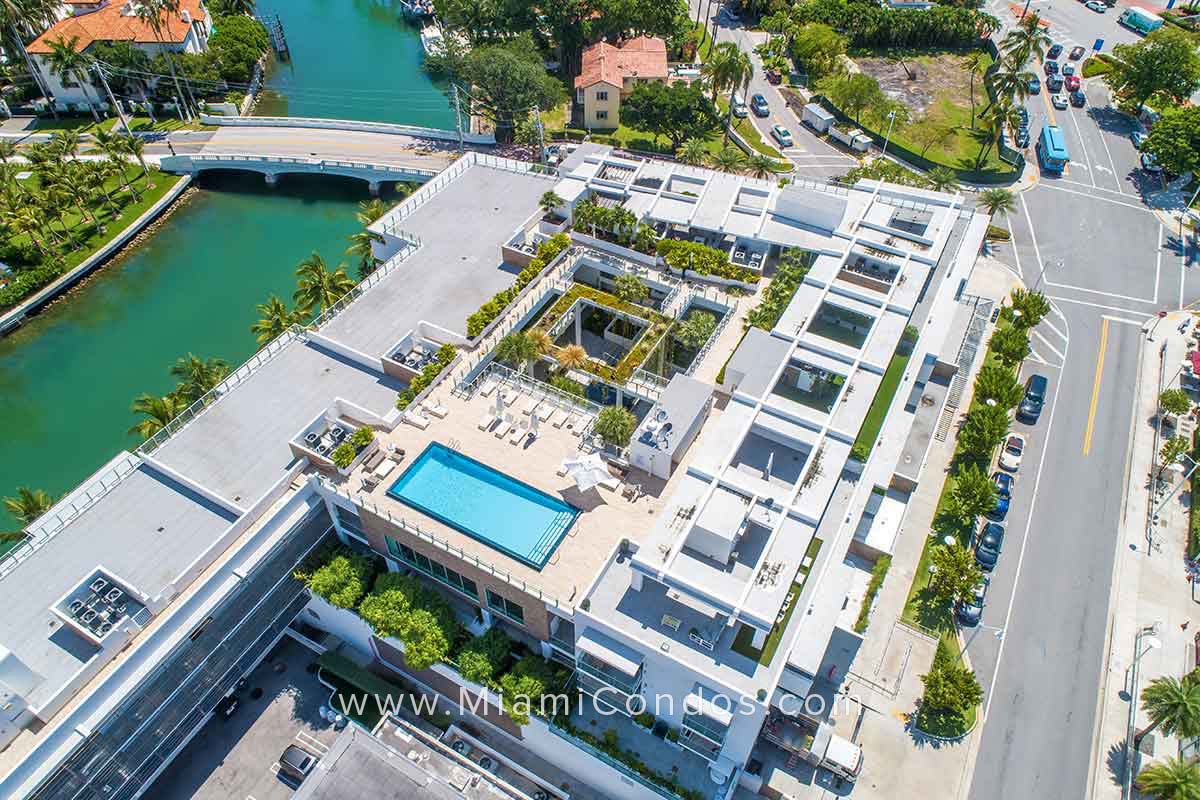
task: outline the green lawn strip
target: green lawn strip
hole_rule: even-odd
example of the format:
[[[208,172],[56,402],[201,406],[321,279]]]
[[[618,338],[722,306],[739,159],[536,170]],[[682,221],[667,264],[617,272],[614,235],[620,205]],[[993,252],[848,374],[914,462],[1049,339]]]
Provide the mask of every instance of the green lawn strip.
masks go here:
[[[770,664],[776,652],[793,613],[799,602],[800,596],[808,577],[813,563],[824,541],[815,537],[810,542],[805,555],[805,561],[809,562],[809,566],[801,565],[797,572],[796,580],[792,583],[791,590],[793,597],[791,603],[784,613],[784,617],[774,625],[768,635],[761,650],[754,648],[752,642],[755,629],[748,625],[742,625],[735,637],[731,647],[734,651],[765,666]]]
[[[381,709],[399,709],[406,698],[415,694],[412,690],[402,687],[382,678],[345,657],[332,651],[328,651],[317,658],[316,664],[321,668],[321,679],[334,686],[338,694],[334,699],[332,707],[337,711],[344,713],[368,729],[373,729],[382,717]],[[448,717],[443,711],[431,714],[421,713],[422,718],[444,729],[447,725]],[[411,711],[415,706],[415,701],[411,701],[408,707]]]
[[[777,159],[784,159],[783,155],[763,139],[761,134],[748,117],[733,117],[733,127],[738,133],[756,152]],[[729,102],[725,97],[718,97],[717,106],[723,120],[728,119]]]
[[[91,133],[101,130],[105,131],[120,130],[119,118],[113,117],[104,119],[98,124],[90,117],[79,117],[40,118],[35,122],[33,130],[40,132],[50,132],[72,130],[82,133]],[[166,117],[153,120],[146,116],[134,116],[128,118],[131,130],[137,132],[214,129],[217,127],[184,122],[175,117]]]
[[[886,554],[879,557],[872,569],[870,581],[861,603],[860,610],[855,625],[855,632],[862,634],[866,631],[869,625],[871,608],[889,569],[893,558]]]
[[[882,379],[851,450],[853,455],[863,462],[868,457],[878,437],[887,412],[900,383],[904,371],[911,357],[911,348],[902,353],[898,350],[892,357]]]

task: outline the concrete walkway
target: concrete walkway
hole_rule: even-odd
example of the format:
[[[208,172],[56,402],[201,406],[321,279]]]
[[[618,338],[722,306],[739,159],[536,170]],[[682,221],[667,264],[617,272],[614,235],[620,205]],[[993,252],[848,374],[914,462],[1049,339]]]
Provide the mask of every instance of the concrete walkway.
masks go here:
[[[1149,325],[1152,338],[1143,338],[1136,404],[1134,437],[1128,472],[1126,504],[1120,531],[1107,663],[1100,695],[1100,720],[1095,743],[1091,797],[1106,800],[1121,797],[1121,780],[1125,765],[1124,748],[1131,702],[1152,679],[1162,676],[1180,677],[1196,665],[1196,636],[1200,631],[1200,605],[1188,580],[1185,563],[1189,500],[1187,489],[1173,493],[1180,474],[1168,471],[1170,489],[1151,499],[1151,476],[1155,442],[1158,389],[1179,387],[1177,373],[1184,358],[1195,342],[1191,335],[1198,318],[1189,312],[1175,312]],[[1128,672],[1133,663],[1136,631],[1157,624],[1155,638],[1161,646],[1148,648],[1144,638],[1137,686],[1131,691]],[[1178,754],[1178,741],[1152,733],[1154,756],[1143,754],[1134,768],[1139,769],[1156,759]],[[1162,504],[1158,524],[1150,527],[1152,543],[1148,542],[1146,522],[1150,503]],[[1148,723],[1139,707],[1133,722],[1138,728]],[[1177,328],[1184,320],[1190,325],[1183,334]],[[1143,741],[1143,753],[1150,748]]]

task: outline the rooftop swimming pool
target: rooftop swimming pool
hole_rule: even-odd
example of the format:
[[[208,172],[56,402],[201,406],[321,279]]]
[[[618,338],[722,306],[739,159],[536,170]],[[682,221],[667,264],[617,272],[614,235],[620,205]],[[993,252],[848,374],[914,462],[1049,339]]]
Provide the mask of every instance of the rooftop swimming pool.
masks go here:
[[[578,510],[558,498],[534,488],[437,442],[432,442],[387,491],[390,496],[435,519],[536,569],[541,569],[578,516]]]

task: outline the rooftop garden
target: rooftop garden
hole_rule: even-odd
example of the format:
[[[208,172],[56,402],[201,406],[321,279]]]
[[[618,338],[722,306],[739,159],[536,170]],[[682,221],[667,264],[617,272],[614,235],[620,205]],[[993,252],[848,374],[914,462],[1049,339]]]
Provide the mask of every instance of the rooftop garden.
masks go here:
[[[488,325],[500,315],[525,287],[537,277],[545,267],[570,245],[570,238],[564,234],[559,234],[540,244],[535,258],[520,272],[512,285],[496,294],[468,317],[466,323],[468,337],[477,338]]]
[[[568,358],[575,366],[610,382],[621,384],[628,380],[634,370],[644,362],[654,347],[675,326],[672,320],[644,306],[624,300],[614,295],[589,287],[574,283],[539,319],[531,331],[547,333],[579,300],[585,300],[602,308],[645,320],[649,323],[636,339],[632,347],[613,366],[592,358],[580,359]],[[572,345],[560,346],[550,341],[542,346],[543,354],[552,356],[561,363],[564,359],[564,352]]]
[[[851,449],[851,457],[865,463],[878,438],[885,417],[900,383],[904,371],[911,356],[913,344],[917,337],[917,330],[912,326],[907,326],[889,363]]]
[[[700,243],[680,240],[660,239],[657,244],[656,254],[663,258],[668,267],[685,274],[689,272],[699,276],[710,276],[755,285],[760,279],[760,275],[750,269],[732,264],[729,259],[728,254]]]
[[[730,648],[736,652],[765,666],[770,664],[779,646],[816,558],[824,542],[815,536],[810,542],[789,593],[790,599],[785,601],[785,608],[781,609],[782,615],[768,634],[761,651],[752,645],[754,630],[751,626],[742,624]]]
[[[517,646],[502,630],[494,627],[474,638],[460,622],[446,598],[417,577],[386,571],[380,559],[372,559],[338,543],[320,549],[297,569],[295,576],[306,584],[313,593],[335,606],[356,612],[378,637],[400,641],[406,662],[413,670],[422,670],[442,662],[457,670],[465,679],[485,686],[499,693],[504,710],[518,725],[527,724],[531,713],[540,713],[542,696],[561,690],[569,676],[563,668]],[[368,685],[338,669],[339,677],[360,689],[375,693],[375,684]]]

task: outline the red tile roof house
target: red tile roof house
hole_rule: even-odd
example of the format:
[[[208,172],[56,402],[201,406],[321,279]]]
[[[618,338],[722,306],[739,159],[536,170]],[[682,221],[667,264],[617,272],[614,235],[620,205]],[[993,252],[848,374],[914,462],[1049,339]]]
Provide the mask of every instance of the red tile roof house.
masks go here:
[[[642,36],[616,45],[600,42],[587,47],[583,52],[581,73],[575,80],[577,113],[586,129],[615,129],[620,125],[619,114],[620,100],[631,92],[635,84],[641,81],[665,81],[669,78],[666,44],[662,38]]]
[[[109,104],[98,79],[95,86],[82,87],[74,80],[64,81],[50,71],[48,57],[52,51],[50,42],[68,41],[77,36],[76,49],[85,52],[96,42],[129,41],[152,56],[163,50],[192,53],[206,51],[212,25],[210,16],[202,0],[180,0],[178,13],[168,14],[159,39],[149,25],[136,17],[137,0],[98,0],[94,2],[67,2],[70,14],[50,27],[26,47],[41,75],[44,84],[48,86],[60,110],[67,110],[68,104],[83,112],[89,102],[105,109]]]

